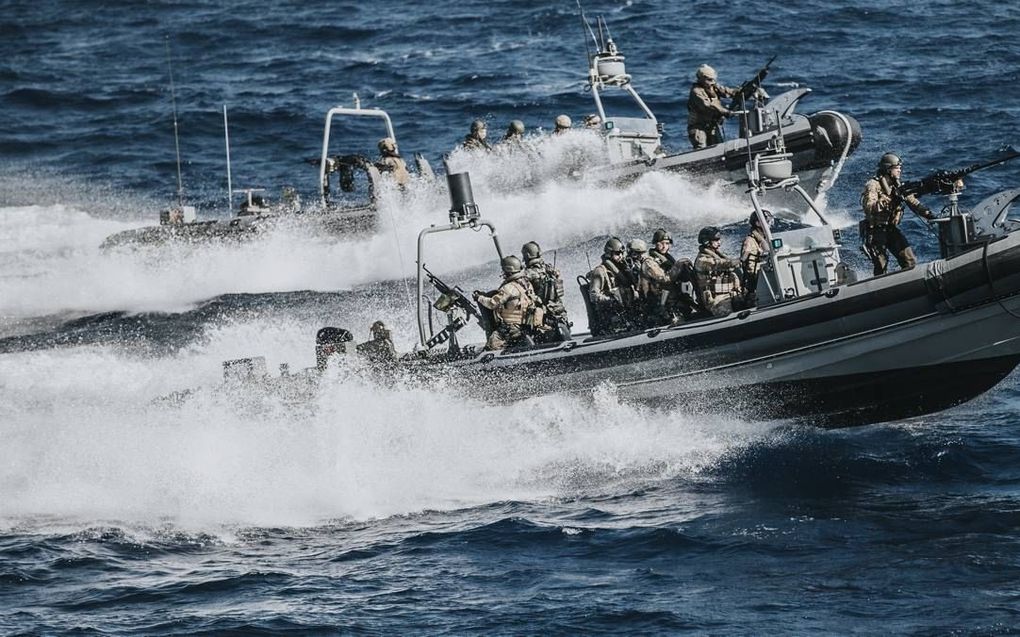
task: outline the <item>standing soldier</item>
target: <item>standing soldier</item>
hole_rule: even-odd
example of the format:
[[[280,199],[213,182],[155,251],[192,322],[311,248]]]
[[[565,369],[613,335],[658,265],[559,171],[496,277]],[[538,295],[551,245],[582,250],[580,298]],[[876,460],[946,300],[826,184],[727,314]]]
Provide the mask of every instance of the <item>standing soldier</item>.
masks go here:
[[[563,301],[564,297],[564,284],[560,272],[554,267],[544,261],[539,244],[533,241],[522,245],[522,256],[526,266],[525,273],[532,286],[534,293],[544,308],[544,325],[537,327],[541,341],[549,342],[570,340],[570,324]]]
[[[480,291],[474,291],[474,299],[483,307],[492,311],[495,319],[496,327],[488,336],[485,350],[501,350],[505,347],[530,343],[528,322],[541,323],[541,308],[535,308],[531,287],[527,279],[520,260],[515,256],[508,256],[501,259],[504,282],[492,296],[483,295]]]
[[[619,329],[627,327],[626,312],[634,304],[633,285],[626,267],[624,245],[620,239],[612,237],[605,244],[601,263],[588,273],[589,287],[589,294],[598,326],[592,326],[593,332],[597,329],[601,331]]]
[[[748,221],[750,229],[742,244],[740,260],[743,273],[743,287],[745,291],[745,301],[748,307],[756,306],[756,295],[758,275],[764,261],[769,253],[769,248],[765,233],[756,212],[752,212]],[[771,212],[763,210],[767,225],[771,227],[773,219]]]
[[[381,139],[378,143],[378,147],[380,154],[380,159],[374,164],[381,174],[390,174],[398,185],[402,187],[406,186],[410,180],[410,175],[406,167],[406,162],[400,157],[395,140],[389,137]]]
[[[688,102],[688,135],[694,149],[698,149],[723,142],[721,127],[724,118],[733,113],[721,103],[720,97],[732,97],[739,90],[717,84],[717,73],[711,66],[704,64],[697,69],[695,83],[691,86]]]
[[[902,172],[902,163],[899,157],[892,153],[886,153],[881,157],[875,176],[869,179],[861,196],[861,203],[866,222],[861,224],[863,247],[873,263],[875,276],[887,272],[888,260],[887,250],[894,254],[902,270],[916,266],[916,258],[904,235],[898,226],[902,218],[904,202],[915,213],[930,222],[936,216],[913,195],[902,196],[898,193]]]
[[[491,151],[491,145],[486,141],[487,135],[487,125],[482,119],[477,119],[472,122],[469,134],[465,136],[461,146],[465,149],[473,151],[482,150]]]
[[[740,281],[736,271],[740,266],[740,261],[726,257],[720,250],[721,234],[717,227],[705,227],[699,232],[698,239],[700,248],[694,266],[702,298],[703,307],[716,316],[724,316],[733,311],[735,303],[739,305],[741,294]]]

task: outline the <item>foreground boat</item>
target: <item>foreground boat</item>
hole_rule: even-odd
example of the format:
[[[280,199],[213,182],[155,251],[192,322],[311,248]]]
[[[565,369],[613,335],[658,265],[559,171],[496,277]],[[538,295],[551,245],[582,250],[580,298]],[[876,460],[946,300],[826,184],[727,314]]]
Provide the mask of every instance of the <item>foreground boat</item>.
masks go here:
[[[1020,189],[1007,190],[983,201],[970,213],[959,211],[954,178],[946,182],[950,203],[938,223],[942,257],[925,265],[861,281],[839,261],[840,237],[792,175],[789,153],[757,156],[748,167],[752,203],[771,249],[758,281],[757,306],[724,316],[601,336],[581,334],[563,342],[495,351],[458,343],[458,334],[472,317],[486,318],[458,287],[443,283],[425,267],[427,240],[436,233],[488,229],[498,256],[503,256],[494,225],[480,217],[466,173],[447,176],[453,202],[448,225],[428,227],[420,233],[418,248],[418,347],[400,359],[372,360],[369,369],[388,378],[395,374],[425,382],[439,377],[475,398],[506,403],[545,394],[584,394],[610,384],[621,399],[697,412],[720,412],[750,419],[791,418],[818,426],[844,427],[899,419],[943,410],[971,399],[992,388],[1020,363],[1020,224],[1006,218],[1009,207],[1020,195]],[[224,363],[235,386],[239,379],[294,398],[314,390],[331,353],[351,351],[349,331],[323,327],[316,342],[320,368],[272,379],[261,369],[253,373],[249,359]],[[771,233],[760,199],[776,188],[796,193],[816,215],[819,225]],[[435,330],[434,309],[446,315],[446,326]],[[596,321],[589,307],[589,326]]]

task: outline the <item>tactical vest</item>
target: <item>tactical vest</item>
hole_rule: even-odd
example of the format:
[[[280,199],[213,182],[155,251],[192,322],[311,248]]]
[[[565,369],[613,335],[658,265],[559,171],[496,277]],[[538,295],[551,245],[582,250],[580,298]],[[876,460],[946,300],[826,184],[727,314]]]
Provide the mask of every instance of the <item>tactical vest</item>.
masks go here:
[[[723,107],[719,95],[714,87],[703,87],[696,83],[691,86],[688,102],[688,127],[701,128],[710,128],[718,124],[723,118],[721,113],[705,105],[695,91],[703,91],[711,103]]]
[[[543,262],[530,264],[525,271],[534,291],[535,296],[547,307],[557,305],[562,305],[562,301],[564,292],[562,280],[557,270],[550,265]]]
[[[879,177],[875,176],[870,179],[861,197],[861,205],[868,221],[872,227],[886,225],[899,225],[904,211],[903,200],[895,195],[894,187],[885,176]],[[873,191],[880,195],[888,198],[888,202],[895,205],[883,205],[880,197],[875,203],[872,210],[868,211],[867,199]]]
[[[717,269],[717,263],[729,260],[723,255],[706,246],[701,248],[695,263],[696,277],[702,293],[707,301],[722,295],[732,296],[740,291],[740,282],[735,272],[729,269],[721,271]]]
[[[522,277],[505,281],[498,291],[508,297],[503,304],[493,311],[498,323],[508,325],[523,325],[525,321],[525,315],[534,304],[532,300],[530,286],[524,278]]]
[[[760,269],[768,250],[766,246],[764,234],[756,227],[744,240],[742,248],[742,267],[749,280],[753,279]]]

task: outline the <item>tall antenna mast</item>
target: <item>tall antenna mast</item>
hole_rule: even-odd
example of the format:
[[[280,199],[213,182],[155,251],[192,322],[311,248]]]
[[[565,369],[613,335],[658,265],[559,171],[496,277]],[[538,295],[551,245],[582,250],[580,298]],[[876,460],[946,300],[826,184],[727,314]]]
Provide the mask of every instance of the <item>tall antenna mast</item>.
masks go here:
[[[228,123],[227,114],[227,107],[225,103],[223,106],[224,132],[225,142],[226,162],[228,189],[228,211],[232,209],[233,204],[232,189],[231,160]]]
[[[177,111],[176,107],[175,90],[173,77],[169,43],[169,36],[165,36],[165,44],[169,73],[172,102],[173,122],[176,157],[178,187],[177,191],[178,205],[183,207],[183,186],[181,168],[181,160],[179,144]]]

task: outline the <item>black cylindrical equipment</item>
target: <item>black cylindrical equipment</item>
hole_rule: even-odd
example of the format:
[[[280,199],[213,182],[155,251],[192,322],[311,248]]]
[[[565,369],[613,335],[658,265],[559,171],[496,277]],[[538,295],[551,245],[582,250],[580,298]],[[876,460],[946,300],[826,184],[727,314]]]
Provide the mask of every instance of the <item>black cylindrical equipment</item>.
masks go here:
[[[477,217],[478,213],[478,208],[474,201],[472,189],[469,174],[465,172],[463,173],[447,174],[447,179],[451,203],[451,218],[456,217],[461,219],[473,217]]]

